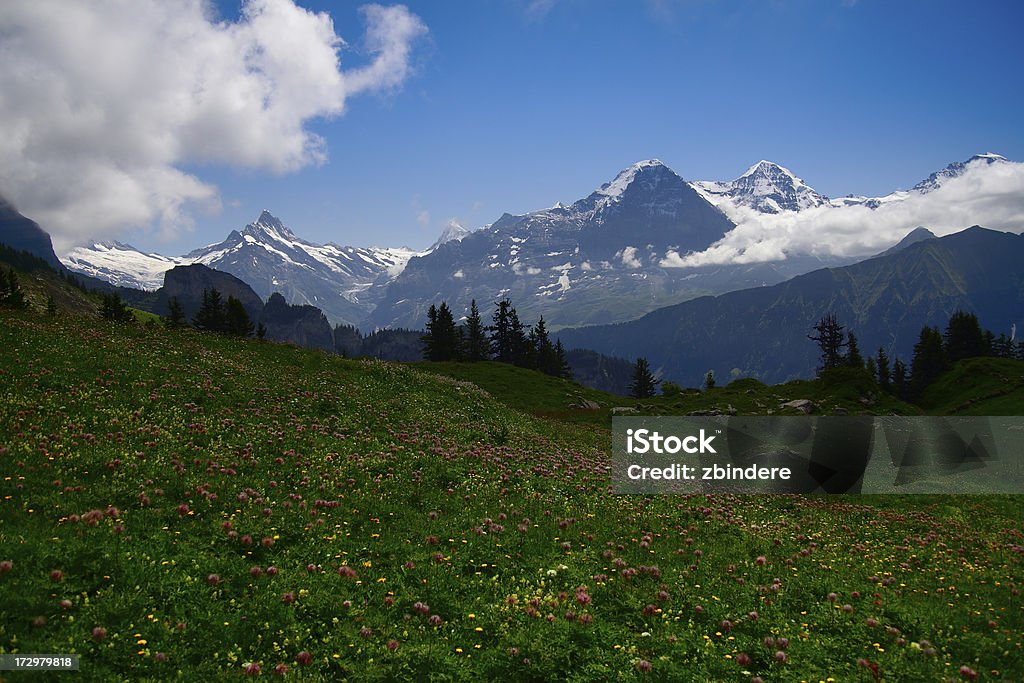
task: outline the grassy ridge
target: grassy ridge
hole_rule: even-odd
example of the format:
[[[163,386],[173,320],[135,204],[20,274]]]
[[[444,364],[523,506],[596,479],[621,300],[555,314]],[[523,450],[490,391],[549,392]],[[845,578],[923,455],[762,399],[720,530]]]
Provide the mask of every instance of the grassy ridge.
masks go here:
[[[75,318],[0,313],[0,563],[0,652],[77,652],[82,658],[81,680],[164,679],[208,680],[287,669],[305,680],[435,678],[440,680],[653,678],[659,680],[872,680],[940,680],[964,666],[994,680],[1024,679],[1023,536],[1018,498],[621,497],[608,495],[608,432],[591,425],[535,418],[581,395],[606,405],[598,394],[546,379],[514,410],[495,397],[522,394],[531,380],[523,375],[499,390],[501,367],[466,370],[494,376],[480,385],[386,363],[350,361],[289,347]],[[811,398],[826,406],[862,405],[857,380],[844,379],[830,396],[826,387],[729,386],[699,399],[745,408],[767,400]],[[671,411],[672,398],[644,403]]]

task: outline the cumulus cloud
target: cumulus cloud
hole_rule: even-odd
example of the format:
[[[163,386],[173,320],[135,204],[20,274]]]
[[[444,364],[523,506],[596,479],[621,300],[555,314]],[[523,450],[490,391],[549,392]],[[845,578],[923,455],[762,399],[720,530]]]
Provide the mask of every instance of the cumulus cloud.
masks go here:
[[[227,23],[214,17],[206,0],[95,0],[71,3],[58,0],[0,3],[0,191],[52,233],[59,248],[85,238],[110,236],[125,228],[154,226],[169,236],[188,226],[193,208],[218,209],[218,189],[195,174],[194,166],[209,164],[284,173],[327,160],[325,141],[307,128],[311,119],[342,115],[350,95],[397,88],[410,74],[412,44],[428,29],[403,6],[368,5],[361,10],[366,24],[365,47],[370,63],[342,70],[340,54],[346,43],[336,33],[330,15],[305,10],[290,0],[245,0],[239,20]]]
[[[821,257],[867,256],[882,251],[896,243],[915,227],[923,226],[940,236],[954,233],[976,224],[987,228],[1024,233],[1024,163],[1003,162],[993,164],[975,163],[970,165],[963,175],[946,180],[939,188],[928,193],[908,192],[891,196],[874,211],[862,205],[835,207],[824,206],[802,211],[767,215],[742,207],[722,206],[738,226],[704,252],[685,254],[669,251],[660,264],[664,267],[691,267],[731,263],[750,263],[781,260],[793,254],[808,254]]]
[[[624,265],[630,268],[637,268],[641,267],[642,263],[637,257],[638,249],[632,246],[627,246],[617,255],[621,256],[621,260]]]

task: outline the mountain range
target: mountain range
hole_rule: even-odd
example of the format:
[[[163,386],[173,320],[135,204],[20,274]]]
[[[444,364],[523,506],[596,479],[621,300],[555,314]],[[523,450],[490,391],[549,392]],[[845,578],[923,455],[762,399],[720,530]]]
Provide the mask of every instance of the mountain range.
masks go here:
[[[504,214],[490,225],[471,231],[452,223],[429,249],[357,247],[313,243],[300,237],[268,211],[221,242],[176,257],[148,254],[116,241],[72,248],[62,259],[70,269],[125,286],[154,290],[162,284],[163,273],[175,266],[197,263],[228,272],[249,283],[263,300],[280,291],[289,302],[318,306],[331,322],[369,329],[423,326],[428,306],[446,300],[457,316],[467,315],[472,298],[482,305],[508,295],[525,321],[544,316],[552,329],[629,321],[662,307],[703,296],[774,284],[821,267],[847,265],[856,259],[791,253],[782,261],[684,268],[669,266],[667,256],[704,250],[736,227],[733,218],[741,208],[769,214],[858,205],[874,208],[917,194],[923,196],[977,164],[989,165],[1007,161],[997,154],[981,154],[937,171],[911,189],[873,198],[853,196],[830,200],[784,167],[762,159],[733,181],[687,181],[655,158],[633,164],[580,200],[520,215]]]
[[[856,336],[865,357],[884,347],[890,359],[901,358],[908,364],[922,326],[942,326],[957,309],[975,313],[984,329],[1010,334],[1013,325],[1024,325],[1024,236],[975,227],[937,239],[919,231],[904,240],[903,248],[844,267],[820,269],[773,286],[736,291],[715,297],[703,297],[657,310],[637,320],[618,324],[559,331],[559,335],[566,347],[584,347],[609,355],[644,356],[664,377],[697,387],[709,369],[721,379],[750,376],[769,384],[812,376],[819,361],[817,345],[808,339],[814,324],[829,312]]]

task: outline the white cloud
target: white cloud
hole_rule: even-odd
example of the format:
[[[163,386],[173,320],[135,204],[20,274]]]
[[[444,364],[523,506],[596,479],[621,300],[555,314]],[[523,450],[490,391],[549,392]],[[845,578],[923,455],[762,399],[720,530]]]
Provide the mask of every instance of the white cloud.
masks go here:
[[[416,218],[417,223],[422,227],[429,227],[431,220],[431,215],[429,211],[424,209],[418,212]]]
[[[662,267],[689,267],[728,263],[749,263],[780,260],[792,254],[809,254],[817,256],[865,256],[880,252],[896,243],[917,226],[924,226],[939,236],[954,233],[976,224],[993,229],[1024,233],[1024,163],[1007,162],[992,164],[972,164],[962,176],[945,181],[937,190],[924,194],[909,191],[904,198],[886,202],[874,210],[861,206],[836,208],[825,206],[797,212],[785,212],[773,215],[761,214],[749,209],[723,206],[737,226],[722,239],[703,252],[683,255],[670,251],[661,262]]]
[[[108,237],[126,228],[153,226],[169,235],[189,226],[192,208],[219,209],[218,188],[198,177],[189,167],[212,164],[284,173],[327,160],[325,141],[306,127],[313,118],[340,116],[352,94],[397,88],[410,74],[410,46],[428,29],[403,6],[361,8],[366,24],[365,48],[371,56],[369,64],[342,71],[339,54],[344,45],[327,14],[307,11],[290,0],[246,0],[238,22],[222,22],[213,17],[205,0],[94,0],[70,3],[57,0],[0,3],[0,191],[51,232],[59,248],[88,237]]]
[[[642,265],[640,261],[636,256],[638,252],[637,248],[632,246],[626,246],[617,256],[621,255],[622,264],[631,268],[638,268]]]

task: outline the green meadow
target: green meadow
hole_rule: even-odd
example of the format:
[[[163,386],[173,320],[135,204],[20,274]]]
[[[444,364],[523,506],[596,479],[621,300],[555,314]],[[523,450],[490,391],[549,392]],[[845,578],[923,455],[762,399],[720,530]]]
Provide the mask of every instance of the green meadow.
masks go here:
[[[769,387],[747,380],[714,390],[638,401],[590,391],[570,382],[496,364],[411,366],[340,358],[295,348],[142,324],[119,325],[65,310],[54,317],[37,312],[0,313],[0,652],[80,654],[79,674],[48,674],[54,680],[211,680],[282,675],[285,680],[466,680],[863,681],[1024,680],[1024,501],[1019,497],[615,496],[609,491],[610,408],[630,406],[655,415],[717,409],[757,415],[792,399],[811,398],[823,410],[913,414],[922,410],[882,395],[859,375]],[[925,398],[931,412],[1020,414],[1024,362],[983,360]],[[3,680],[46,679],[48,675],[2,672]],[[584,398],[600,407],[578,408]]]

